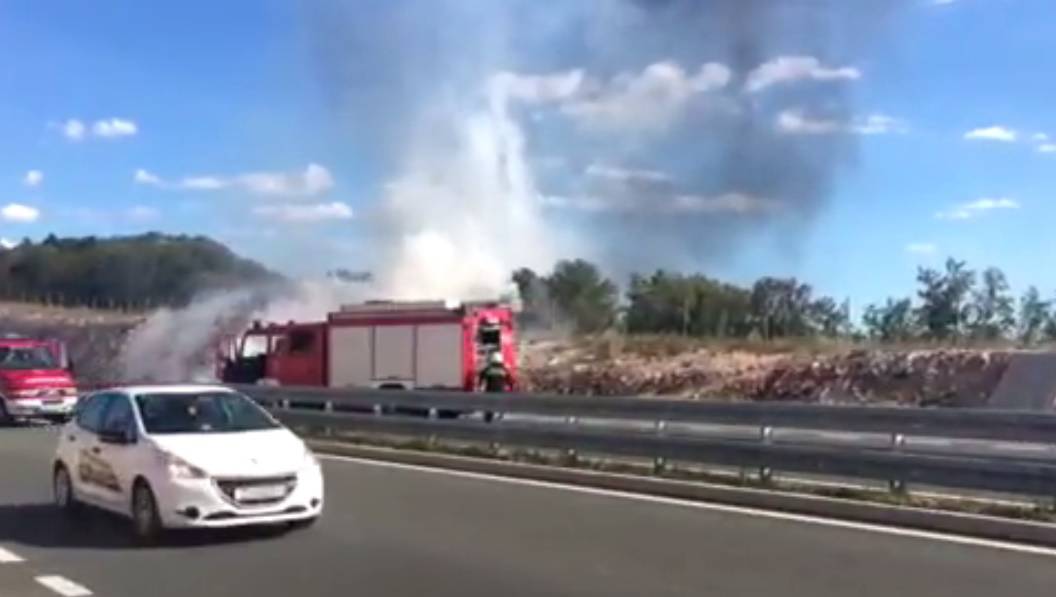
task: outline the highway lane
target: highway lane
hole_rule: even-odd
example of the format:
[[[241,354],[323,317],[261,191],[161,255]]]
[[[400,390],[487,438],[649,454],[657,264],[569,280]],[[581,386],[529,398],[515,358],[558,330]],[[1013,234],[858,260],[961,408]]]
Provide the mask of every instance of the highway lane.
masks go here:
[[[0,595],[15,595],[33,574],[61,575],[106,597],[185,597],[192,594],[242,596],[405,595],[455,596],[534,595],[633,596],[699,595],[748,596],[779,594],[826,596],[952,595],[973,597],[1050,595],[1056,579],[1056,556],[892,534],[688,505],[342,460],[326,460],[328,511],[315,528],[299,533],[237,532],[181,535],[162,548],[141,549],[131,546],[120,522],[102,514],[71,524],[60,519],[48,505],[48,468],[55,433],[45,429],[0,430],[0,546],[26,559],[22,564],[0,564]]]

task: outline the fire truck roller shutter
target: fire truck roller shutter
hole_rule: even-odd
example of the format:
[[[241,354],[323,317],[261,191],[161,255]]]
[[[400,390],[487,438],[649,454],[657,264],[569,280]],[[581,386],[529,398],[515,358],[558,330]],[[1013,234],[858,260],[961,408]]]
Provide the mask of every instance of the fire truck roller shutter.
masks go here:
[[[372,379],[372,340],[370,327],[359,327],[331,326],[329,330],[330,336],[329,366],[329,387],[369,386]]]
[[[416,387],[431,388],[437,387],[457,389],[462,388],[463,362],[462,327],[460,322],[419,325],[417,331],[416,364],[417,372]]]
[[[374,353],[373,376],[375,383],[387,380],[399,380],[413,383],[415,377],[414,372],[414,362],[415,354],[414,347],[415,325],[379,325],[374,327]]]

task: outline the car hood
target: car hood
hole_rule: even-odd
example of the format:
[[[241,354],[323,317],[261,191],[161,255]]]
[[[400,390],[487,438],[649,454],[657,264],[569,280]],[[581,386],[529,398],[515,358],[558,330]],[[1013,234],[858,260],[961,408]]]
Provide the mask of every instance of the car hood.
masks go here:
[[[215,477],[254,477],[293,474],[304,466],[305,445],[299,438],[287,429],[280,428],[268,430],[228,433],[199,433],[152,435],[151,439],[157,447],[186,461]]]
[[[5,369],[0,369],[0,380],[10,389],[29,389],[59,387],[70,387],[74,385],[73,377],[66,371],[61,369],[31,369],[27,370]]]

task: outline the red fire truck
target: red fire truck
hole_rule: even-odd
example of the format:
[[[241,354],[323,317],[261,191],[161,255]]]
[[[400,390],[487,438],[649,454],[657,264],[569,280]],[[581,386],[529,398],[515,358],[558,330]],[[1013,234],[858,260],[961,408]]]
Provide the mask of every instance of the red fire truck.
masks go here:
[[[500,302],[453,303],[440,301],[403,302],[374,301],[345,306],[318,322],[255,323],[240,336],[227,339],[218,358],[218,377],[225,383],[268,383],[294,386],[365,387],[389,389],[435,389],[476,391],[478,374],[491,353],[499,352],[510,375],[512,391],[516,383],[516,347],[513,308]]]
[[[65,344],[57,340],[42,340],[8,334],[0,337],[0,425],[9,424],[18,419],[38,417],[60,420],[68,418],[77,402],[78,395],[72,372],[72,365],[68,358]]]

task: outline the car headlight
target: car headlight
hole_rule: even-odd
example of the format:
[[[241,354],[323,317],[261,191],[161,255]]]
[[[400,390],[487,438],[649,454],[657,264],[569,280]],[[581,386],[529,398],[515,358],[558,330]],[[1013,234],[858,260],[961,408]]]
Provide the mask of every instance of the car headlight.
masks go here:
[[[203,479],[209,476],[204,470],[189,463],[183,459],[170,453],[162,452],[162,457],[164,458],[167,470],[170,477],[180,479]]]

